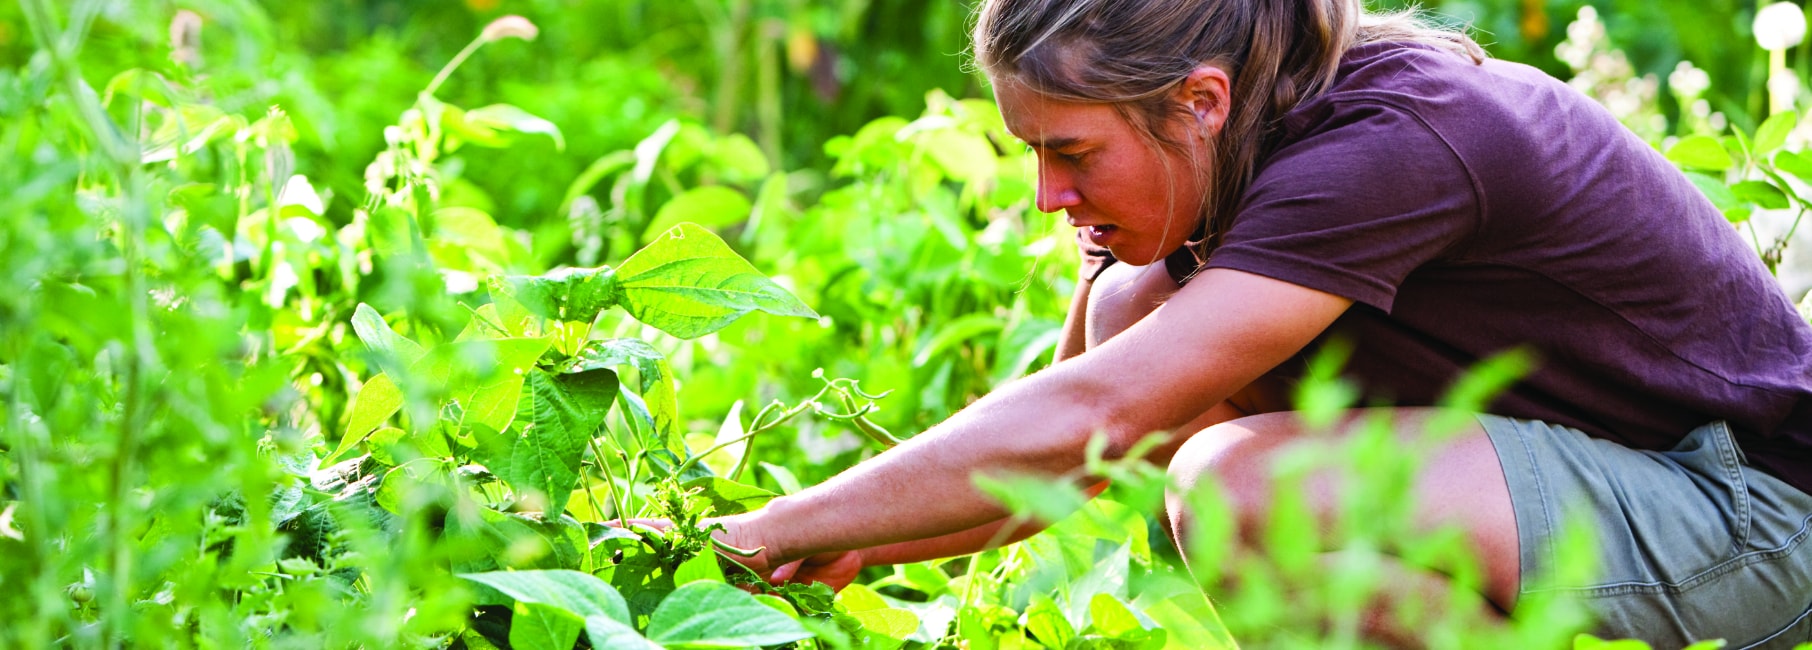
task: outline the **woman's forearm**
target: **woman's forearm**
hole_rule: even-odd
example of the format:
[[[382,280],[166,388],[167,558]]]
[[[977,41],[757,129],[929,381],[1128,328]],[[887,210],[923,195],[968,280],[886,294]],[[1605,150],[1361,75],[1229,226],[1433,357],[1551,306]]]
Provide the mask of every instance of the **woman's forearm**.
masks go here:
[[[920,562],[977,553],[1017,543],[1042,531],[1054,523],[1019,517],[1008,517],[970,529],[933,538],[903,542],[864,549],[859,552],[865,566],[876,566]],[[1105,489],[1107,482],[1099,482],[1084,492],[1091,499]]]

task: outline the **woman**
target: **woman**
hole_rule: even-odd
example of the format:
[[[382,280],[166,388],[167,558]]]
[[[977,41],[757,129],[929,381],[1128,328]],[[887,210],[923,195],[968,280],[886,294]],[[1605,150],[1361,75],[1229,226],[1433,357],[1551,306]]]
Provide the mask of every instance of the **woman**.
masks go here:
[[[1173,432],[1169,472],[1181,489],[1214,481],[1250,531],[1267,518],[1274,456],[1310,441],[1273,387],[1301,367],[1296,359],[1321,338],[1338,335],[1356,346],[1348,370],[1409,443],[1445,387],[1474,362],[1512,348],[1533,350],[1538,368],[1427,455],[1415,480],[1417,523],[1461,526],[1486,570],[1483,595],[1505,612],[1532,589],[1564,590],[1585,600],[1605,633],[1678,646],[1697,638],[1728,638],[1733,645],[1806,641],[1812,593],[1812,330],[1720,215],[1680,173],[1588,99],[1529,67],[1487,60],[1465,36],[1422,28],[1402,17],[1365,16],[1358,0],[988,0],[975,29],[975,57],[993,81],[1006,126],[1039,156],[1038,209],[1060,211],[1112,259],[1086,296],[1086,352],[993,393],[924,434],[821,485],[724,521],[727,542],[766,550],[747,563],[780,579],[845,576],[859,566],[968,553],[994,537],[1004,511],[970,486],[976,470],[1063,474],[1081,465],[1090,435],[1105,432],[1111,456],[1153,431]],[[1538,582],[1552,558],[1560,510],[1584,503],[1601,543],[1601,575],[1589,585]],[[1337,481],[1309,486],[1325,515],[1339,506]],[[1173,531],[1189,531],[1180,493],[1170,500]]]

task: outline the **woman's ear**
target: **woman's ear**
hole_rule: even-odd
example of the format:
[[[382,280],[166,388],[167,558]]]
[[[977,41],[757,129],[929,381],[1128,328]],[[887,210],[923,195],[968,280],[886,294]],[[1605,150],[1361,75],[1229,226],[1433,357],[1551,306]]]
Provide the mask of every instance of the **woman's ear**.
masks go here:
[[[1202,65],[1193,70],[1180,85],[1177,98],[1210,134],[1218,133],[1227,120],[1231,104],[1230,91],[1230,78],[1224,70],[1212,65]]]

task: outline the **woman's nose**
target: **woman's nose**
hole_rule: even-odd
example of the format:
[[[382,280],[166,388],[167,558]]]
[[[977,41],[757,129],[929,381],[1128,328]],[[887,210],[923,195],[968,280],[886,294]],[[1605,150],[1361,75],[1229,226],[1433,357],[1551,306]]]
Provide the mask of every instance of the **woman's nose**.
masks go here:
[[[1077,205],[1080,201],[1080,195],[1072,184],[1058,174],[1041,172],[1039,176],[1036,195],[1036,206],[1039,211],[1048,213],[1053,212]]]

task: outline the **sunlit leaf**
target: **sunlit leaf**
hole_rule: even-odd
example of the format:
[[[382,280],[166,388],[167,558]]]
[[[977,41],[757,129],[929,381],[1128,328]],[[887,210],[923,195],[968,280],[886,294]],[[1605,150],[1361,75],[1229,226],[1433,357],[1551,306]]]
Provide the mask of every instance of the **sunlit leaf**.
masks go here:
[[[401,409],[404,401],[402,392],[386,374],[380,374],[366,382],[354,399],[348,424],[335,451],[322,461],[323,466],[330,464],[355,448],[357,444]]]
[[[1734,163],[1729,154],[1716,138],[1703,135],[1693,135],[1682,139],[1666,152],[1666,156],[1670,161],[1687,168],[1720,172],[1729,169]]]
[[[519,602],[511,619],[509,639],[512,650],[569,650],[577,640],[582,627],[582,621],[571,613],[546,604]]]
[[[480,435],[481,462],[496,475],[518,489],[539,492],[546,500],[549,517],[558,516],[577,485],[581,460],[589,441],[603,422],[617,390],[616,374],[605,370],[555,376],[538,369],[527,373],[515,421],[508,432]]]
[[[596,319],[598,313],[615,305],[618,301],[616,271],[607,266],[588,269],[572,268],[560,269],[538,276],[509,276],[493,279],[491,288],[493,292],[502,292],[533,314],[562,321],[588,323]]]
[[[464,121],[469,128],[482,131],[504,131],[546,135],[553,139],[557,150],[565,150],[565,141],[559,128],[550,121],[532,114],[516,106],[507,104],[495,104],[464,112]]]
[[[377,354],[377,362],[389,372],[395,372],[415,363],[424,356],[425,352],[421,345],[395,332],[376,311],[368,305],[360,302],[351,321],[356,333],[369,350]]]
[[[1791,111],[1786,111],[1771,116],[1757,129],[1753,144],[1755,158],[1762,158],[1784,145],[1798,121],[1798,115]]]
[[[599,368],[633,367],[640,381],[635,387],[636,401],[651,426],[657,443],[675,453],[686,453],[679,420],[677,395],[672,371],[664,356],[647,343],[638,339],[611,339],[589,343],[575,356],[569,371],[574,372]]]
[[[622,307],[642,322],[680,338],[694,338],[714,332],[753,310],[786,316],[817,317],[816,313],[736,254],[713,232],[692,224],[682,224],[657,237],[654,242],[628,259],[616,271],[616,286]]]
[[[651,641],[641,635],[629,624],[606,616],[589,616],[584,618],[584,630],[593,648],[616,650],[662,650],[662,646]]]
[[[647,628],[648,638],[668,648],[739,648],[787,643],[809,637],[810,633],[795,620],[755,599],[752,595],[721,582],[701,581],[681,586],[665,598],[651,615]]]
[[[1726,184],[1719,180],[1696,172],[1687,172],[1687,176],[1690,182],[1701,191],[1714,206],[1721,210],[1726,210],[1738,206],[1739,202],[1734,194]]]
[[[1781,210],[1789,207],[1788,198],[1780,189],[1764,181],[1743,181],[1730,186],[1730,190],[1738,201],[1753,203],[1763,209],[1770,210]]]
[[[723,477],[702,477],[685,482],[683,486],[689,490],[696,489],[702,490],[697,496],[706,500],[713,506],[714,514],[721,515],[737,514],[757,509],[779,495],[760,488],[733,481]]]
[[[623,623],[630,622],[629,611],[624,599],[616,589],[597,577],[579,571],[563,570],[535,570],[531,571],[504,571],[460,574],[460,577],[489,586],[520,602],[548,605],[584,618],[595,616],[602,616]]]
[[[663,233],[680,224],[690,222],[709,228],[719,228],[742,222],[750,216],[752,205],[750,200],[741,193],[728,187],[714,185],[693,188],[673,197],[661,206],[645,231],[650,234]]]

